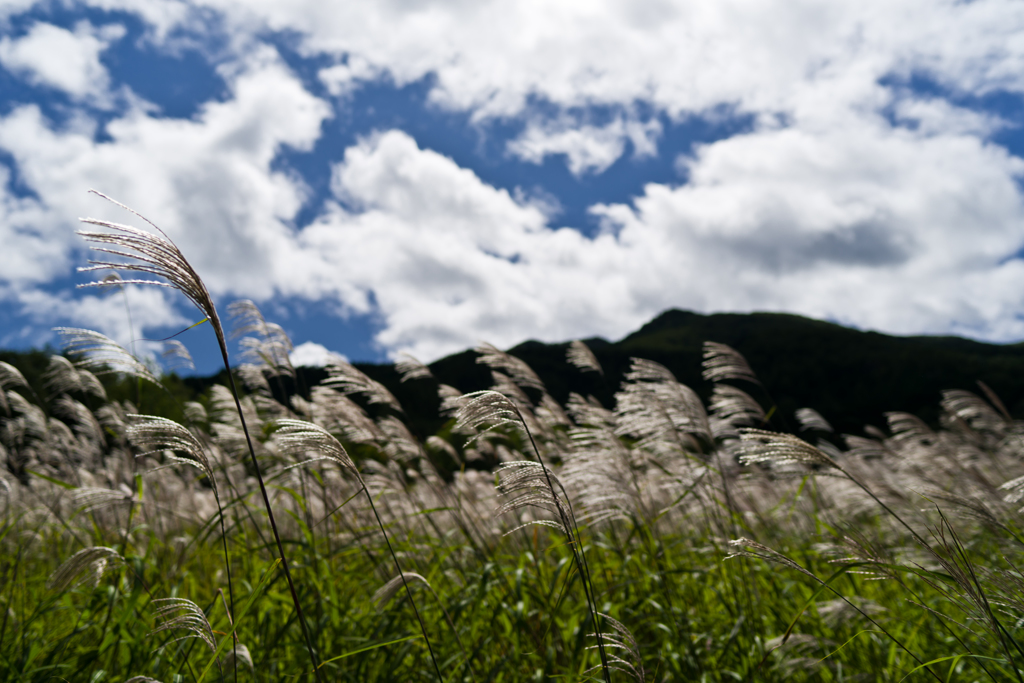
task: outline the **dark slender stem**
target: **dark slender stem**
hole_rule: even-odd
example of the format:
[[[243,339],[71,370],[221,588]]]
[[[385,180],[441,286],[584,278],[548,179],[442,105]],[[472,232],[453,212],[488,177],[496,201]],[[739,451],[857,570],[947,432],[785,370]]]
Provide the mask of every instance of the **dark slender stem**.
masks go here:
[[[559,499],[549,471],[540,454],[539,449],[517,406],[511,404],[515,410],[521,424],[529,439],[535,454],[545,476],[546,482],[555,501],[562,523],[570,537],[570,548],[573,554],[573,558],[579,572],[590,612],[594,625],[598,649],[602,665],[602,670],[606,683],[611,683],[609,665],[603,642],[601,628],[589,569],[583,551],[582,541],[577,523],[567,493],[563,490],[565,500],[569,511],[568,516],[558,503]]]
[[[282,567],[288,584],[293,602],[308,651],[313,667],[313,672],[317,681],[322,683],[316,656],[300,604],[280,537],[265,484],[263,479],[250,434],[247,428],[236,385],[230,367],[226,344],[220,322],[215,310],[211,310],[211,321],[215,330],[230,384],[231,391],[240,420],[257,479],[282,563]]]
[[[224,556],[225,566],[229,587],[229,594],[230,602],[226,605],[230,625],[234,627],[234,604],[232,574],[226,539],[226,532],[224,520],[224,512],[219,499],[219,495],[215,492],[215,500],[217,504],[222,534],[222,545]],[[233,640],[233,676],[235,683],[237,683],[237,651],[238,637],[236,631]]]
[[[357,476],[384,537],[389,551],[391,555],[397,571],[402,580],[405,590],[413,609],[427,645],[429,653],[439,681],[444,681],[423,621],[420,615],[410,589],[400,565],[396,554],[393,549],[380,517],[376,510],[372,497],[361,477],[357,472]]]

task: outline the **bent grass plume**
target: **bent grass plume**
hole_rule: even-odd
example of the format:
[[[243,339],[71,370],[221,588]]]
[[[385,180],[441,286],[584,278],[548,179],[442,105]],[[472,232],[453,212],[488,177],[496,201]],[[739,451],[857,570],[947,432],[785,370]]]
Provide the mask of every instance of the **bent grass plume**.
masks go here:
[[[606,683],[611,683],[609,661],[601,631],[593,583],[583,550],[583,543],[569,497],[561,484],[543,461],[536,443],[518,407],[500,392],[486,390],[466,394],[456,415],[455,431],[475,431],[470,443],[483,434],[504,425],[511,425],[524,431],[538,460],[507,463],[501,469],[509,473],[498,486],[500,492],[514,497],[498,509],[497,514],[530,506],[547,510],[557,515],[557,521],[537,520],[521,526],[533,524],[548,526],[561,530],[569,539],[569,547],[584,590],[591,619],[595,629],[602,670]],[[484,351],[492,351],[493,347],[483,346]],[[525,377],[534,376],[531,370]]]
[[[418,574],[403,571],[369,491],[358,469],[342,445],[332,434],[315,424],[299,420],[281,419],[275,422],[279,430],[275,433],[283,450],[298,455],[304,455],[310,452],[320,453],[318,457],[299,463],[300,465],[321,460],[330,460],[351,471],[356,477],[366,497],[386,543],[396,569],[399,575],[385,586],[393,583],[396,590],[398,585],[403,585],[418,622],[439,680],[444,681],[430,640],[409,586],[409,579],[417,578],[427,583],[425,579]]]
[[[280,559],[316,678],[321,680],[317,659],[291,574],[266,487],[240,402],[239,395],[231,369],[224,330],[212,298],[205,284],[175,244],[153,223],[133,210],[103,194],[93,190],[92,192],[142,219],[160,234],[156,234],[125,225],[91,218],[81,218],[82,222],[106,228],[115,232],[78,231],[85,241],[100,245],[92,247],[97,251],[129,260],[125,262],[90,260],[90,266],[78,270],[85,272],[110,269],[117,269],[148,274],[162,278],[167,282],[144,279],[122,280],[122,284],[152,285],[173,288],[185,295],[210,321],[215,333],[229,381],[231,391],[278,550]],[[102,286],[101,281],[80,286]]]

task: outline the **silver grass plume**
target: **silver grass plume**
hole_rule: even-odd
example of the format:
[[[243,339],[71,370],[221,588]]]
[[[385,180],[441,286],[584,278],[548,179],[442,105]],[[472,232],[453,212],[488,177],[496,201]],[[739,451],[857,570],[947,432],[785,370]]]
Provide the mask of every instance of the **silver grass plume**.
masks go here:
[[[207,476],[216,496],[218,490],[213,468],[205,449],[197,437],[184,427],[170,419],[155,416],[137,415],[128,415],[129,423],[126,436],[137,447],[144,450],[138,457],[164,452],[168,452],[167,456],[172,462],[189,465],[198,468]],[[175,451],[185,453],[187,457],[175,455]]]
[[[999,487],[999,489],[1008,492],[1003,499],[1005,502],[1013,504],[1021,501],[1024,497],[1024,475],[1006,482]],[[1024,511],[1024,506],[1019,511]]]
[[[181,368],[192,370],[195,369],[193,358],[185,345],[181,341],[174,339],[164,341],[164,347],[161,356],[166,367],[170,369]]]
[[[603,407],[597,399],[592,396],[586,398],[575,392],[571,392],[566,403],[566,411],[574,423],[579,426],[610,427],[614,425],[614,413]]]
[[[529,525],[542,525],[558,529],[568,537],[574,539],[570,514],[566,501],[568,497],[564,488],[555,475],[541,463],[530,461],[516,461],[502,464],[496,471],[500,479],[497,489],[503,495],[508,496],[509,500],[498,508],[496,514],[500,515],[527,507],[534,507],[555,513],[557,521],[547,520],[533,520],[510,530],[507,534]]]
[[[105,436],[102,426],[96,416],[84,404],[64,394],[54,404],[54,412],[67,419],[77,435],[81,438],[98,446],[105,443]]]
[[[569,345],[567,352],[567,361],[574,366],[584,372],[596,372],[603,376],[604,374],[603,369],[593,352],[585,343],[579,340],[574,340]]]
[[[46,437],[47,425],[46,413],[38,406],[32,403],[16,392],[8,391],[6,395],[9,405],[13,412],[21,416],[20,431],[22,435],[41,440]],[[8,420],[4,424],[8,429],[14,421]]]
[[[937,435],[925,422],[915,415],[909,413],[893,411],[885,413],[889,428],[892,433],[892,442],[897,448],[913,444],[932,445],[937,439]]]
[[[282,375],[295,376],[295,371],[290,359],[290,353],[294,349],[290,338],[281,326],[275,323],[267,322],[256,304],[250,300],[239,300],[228,305],[228,314],[234,323],[231,338],[241,338],[242,355],[244,359],[270,371],[271,375]]]
[[[807,431],[812,430],[826,432],[830,433],[834,431],[832,427],[824,417],[814,409],[805,407],[795,411],[795,416],[800,426],[800,431]]]
[[[299,420],[289,419],[278,419],[274,423],[277,427],[273,437],[284,452],[302,456],[315,452],[316,456],[298,464],[327,460],[334,462],[358,475],[358,470],[343,446],[331,433],[315,424]]]
[[[716,437],[735,437],[736,431],[739,427],[762,423],[765,419],[765,412],[759,403],[745,391],[727,384],[716,383],[714,388],[709,407],[713,417],[713,431]]]
[[[224,653],[225,669],[233,670],[237,664],[245,667],[254,672],[254,664],[250,650],[245,644],[236,641],[231,649]]]
[[[323,386],[336,388],[345,395],[360,394],[365,397],[370,404],[378,404],[385,405],[397,412],[404,412],[400,404],[393,394],[377,381],[372,379],[349,363],[341,360],[335,360],[326,367],[329,377],[320,383]]]
[[[65,393],[78,392],[95,396],[103,400],[107,398],[104,387],[93,373],[85,369],[80,369],[65,356],[53,355],[50,359],[48,368],[43,376],[44,384],[51,399]]]
[[[27,381],[19,370],[8,363],[0,361],[0,408],[9,415],[11,414],[10,406],[7,397],[7,391],[9,387],[17,387],[29,388]]]
[[[159,623],[149,635],[153,635],[165,631],[182,629],[188,632],[184,635],[170,641],[177,642],[186,638],[195,637],[203,641],[212,652],[216,652],[216,644],[212,628],[203,610],[190,600],[183,598],[160,598],[152,601],[156,607],[155,616]]]
[[[642,447],[653,446],[657,448],[659,443],[686,448],[699,448],[692,437],[698,437],[709,442],[713,436],[706,411],[700,397],[689,387],[679,382],[669,370],[659,363],[645,359],[633,358],[622,388],[616,395],[616,435],[637,437]]]
[[[507,375],[519,386],[525,388],[544,389],[544,384],[528,364],[518,358],[500,350],[488,343],[482,343],[473,350],[478,354],[477,363],[486,365],[493,370],[501,371]]]
[[[141,378],[159,386],[160,382],[147,367],[126,350],[108,337],[92,330],[77,328],[58,327],[54,329],[61,335],[65,353],[75,357],[75,366],[92,372],[97,375],[121,373]]]
[[[376,604],[376,608],[378,612],[382,611],[384,606],[393,599],[398,592],[403,589],[403,585],[418,582],[425,584],[432,593],[434,592],[428,580],[420,574],[413,572],[403,572],[403,574],[394,577],[378,589],[373,595],[371,599]]]
[[[713,342],[705,342],[704,347],[702,367],[703,378],[707,381],[717,382],[725,380],[743,380],[760,385],[760,382],[744,357],[734,349],[724,344]]]
[[[473,437],[467,442],[467,446],[484,434],[502,426],[512,426],[525,432],[525,424],[519,408],[504,395],[495,391],[485,390],[463,395],[460,402],[460,406],[455,416],[456,420],[455,431],[474,433]]]
[[[461,405],[462,396],[462,392],[452,386],[445,384],[439,384],[438,389],[438,396],[440,400],[439,414],[446,417],[450,417],[456,413]]]
[[[199,402],[189,401],[184,404],[183,408],[184,416],[189,423],[196,424],[204,424],[208,422],[209,418],[205,406]]]
[[[109,489],[97,487],[81,487],[76,489],[72,495],[72,502],[80,513],[92,512],[115,505],[140,502],[131,491]]]
[[[747,557],[756,558],[770,562],[784,565],[805,575],[820,583],[822,582],[817,576],[787,556],[769,547],[755,541],[743,537],[729,541],[729,545],[738,549],[724,558],[731,559],[738,557]]]
[[[868,460],[873,459],[881,459],[891,452],[882,441],[853,435],[843,435],[843,439],[847,447],[847,456],[860,458]]]
[[[781,464],[798,463],[831,467],[842,472],[838,464],[820,449],[793,435],[748,428],[740,431],[741,444],[739,450],[739,460],[743,465],[766,463]]]
[[[76,553],[62,564],[50,576],[47,581],[48,588],[60,592],[91,580],[94,586],[97,585],[104,572],[111,567],[121,565],[125,559],[116,551],[111,548],[101,546],[84,548]]]
[[[971,392],[963,390],[944,390],[942,394],[941,406],[949,414],[958,418],[975,430],[991,432],[997,434],[1001,434],[1005,432],[1008,426],[1008,421],[990,405],[982,399]]]
[[[576,498],[583,507],[582,517],[594,524],[616,517],[628,517],[631,512],[645,517],[645,511],[630,451],[608,427],[589,427],[571,429],[569,435],[572,446],[571,454],[561,472],[567,485],[576,492]]]
[[[92,218],[81,218],[82,222],[113,230],[115,232],[78,232],[85,240],[103,246],[93,246],[96,251],[131,260],[127,263],[91,259],[89,267],[79,268],[80,272],[115,269],[144,273],[162,278],[168,282],[144,279],[121,280],[121,284],[152,285],[176,289],[182,293],[214,323],[219,335],[223,333],[212,299],[205,285],[177,247],[157,226],[133,210],[103,194],[92,190],[91,192],[135,215],[155,229],[159,234],[144,231],[130,226]],[[106,283],[94,282],[80,286],[98,286]]]
[[[389,415],[378,420],[378,425],[384,434],[383,451],[390,459],[400,463],[406,463],[424,456],[421,443],[409,430],[405,423],[393,415]]]
[[[400,375],[402,383],[417,379],[425,379],[434,378],[431,369],[414,357],[408,354],[401,354],[400,358],[395,364],[395,369]]]
[[[331,431],[340,433],[345,440],[359,444],[378,444],[384,439],[382,430],[369,416],[364,409],[347,396],[317,384],[311,391],[312,416]]]
[[[638,644],[629,629],[620,622],[606,614],[600,613],[606,624],[612,627],[613,633],[605,632],[589,634],[603,642],[605,648],[610,649],[613,653],[608,654],[609,667],[627,674],[639,683],[644,683],[646,679]],[[614,651],[622,652],[627,658],[614,654]],[[594,671],[600,666],[595,666],[587,671]],[[596,649],[597,645],[588,647],[588,649]]]
[[[4,500],[3,512],[0,516],[5,518],[10,510],[12,494],[11,486],[3,476],[0,476],[0,496]],[[7,455],[5,447],[0,442],[0,462],[5,466],[10,466],[7,460]]]

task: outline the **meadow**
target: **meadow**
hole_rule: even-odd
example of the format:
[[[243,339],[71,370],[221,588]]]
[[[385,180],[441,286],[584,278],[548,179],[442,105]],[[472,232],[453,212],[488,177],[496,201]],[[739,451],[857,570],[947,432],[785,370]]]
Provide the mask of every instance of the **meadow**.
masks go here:
[[[489,391],[462,394],[413,358],[397,363],[403,382],[422,383],[439,395],[443,427],[435,434],[414,434],[398,401],[384,386],[341,359],[327,368],[327,380],[281,400],[274,383],[295,375],[287,335],[248,301],[231,305],[226,329],[200,277],[163,234],[103,222],[83,237],[115,257],[92,268],[157,277],[197,305],[229,365],[227,339],[239,338],[243,353],[228,382],[166,412],[157,372],[106,337],[88,330],[62,329],[66,353],[53,356],[39,391],[11,364],[0,365],[0,679],[14,681],[679,681],[1024,681],[1024,578],[1017,567],[1024,537],[1018,509],[1024,496],[1024,429],[989,388],[945,391],[938,425],[906,413],[888,413],[888,430],[841,436],[811,407],[780,416],[766,387],[737,351],[708,340],[702,376],[715,387],[708,404],[658,363],[635,358],[611,405],[574,393],[561,405],[524,361],[486,344],[475,350],[494,381]],[[604,374],[587,345],[574,341],[565,360],[580,373]]]

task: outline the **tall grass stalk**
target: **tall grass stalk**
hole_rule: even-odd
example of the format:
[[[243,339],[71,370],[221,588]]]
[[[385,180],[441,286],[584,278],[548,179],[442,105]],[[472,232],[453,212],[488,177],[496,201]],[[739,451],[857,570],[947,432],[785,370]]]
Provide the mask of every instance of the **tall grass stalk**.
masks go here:
[[[122,280],[122,284],[136,284],[169,286],[183,293],[208,319],[214,330],[234,401],[273,534],[316,679],[321,681],[317,659],[290,570],[266,487],[241,405],[229,359],[224,330],[212,298],[205,284],[175,244],[153,223],[133,210],[99,192],[92,191],[97,195],[136,215],[160,233],[158,235],[120,224],[84,217],[83,222],[111,229],[115,233],[78,232],[86,241],[115,247],[92,247],[97,251],[132,260],[126,263],[118,263],[107,261],[90,261],[91,266],[80,269],[84,272],[116,268],[158,276],[168,282],[145,280]]]

